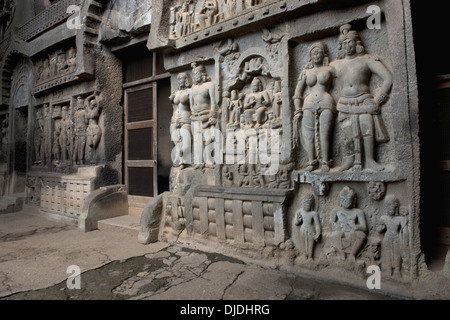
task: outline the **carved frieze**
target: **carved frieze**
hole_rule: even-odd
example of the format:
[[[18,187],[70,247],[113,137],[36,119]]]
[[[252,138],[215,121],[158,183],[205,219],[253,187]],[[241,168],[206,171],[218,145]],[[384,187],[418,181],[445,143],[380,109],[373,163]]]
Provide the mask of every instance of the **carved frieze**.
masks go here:
[[[36,62],[34,71],[35,77],[35,83],[33,91],[34,94],[39,93],[64,84],[70,83],[73,81],[77,80],[76,71],[77,66],[76,61],[76,47],[73,46],[65,50],[61,49],[50,53]]]

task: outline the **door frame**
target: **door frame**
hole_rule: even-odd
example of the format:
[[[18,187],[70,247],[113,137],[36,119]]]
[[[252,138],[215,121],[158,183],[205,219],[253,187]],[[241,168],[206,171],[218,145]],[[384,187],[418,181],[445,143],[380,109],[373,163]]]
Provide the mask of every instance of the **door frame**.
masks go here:
[[[139,81],[139,84],[133,86],[129,84],[124,88],[124,151],[125,149],[124,156],[124,175],[125,185],[129,187],[129,179],[128,168],[153,168],[153,197],[158,194],[157,167],[157,133],[157,82],[149,80],[147,82]],[[154,159],[148,160],[129,160],[128,157],[128,135],[130,130],[144,129],[145,128],[152,128],[153,138],[151,142],[152,146],[152,155]],[[129,123],[128,118],[128,94],[152,88],[152,116],[153,120],[148,120]]]

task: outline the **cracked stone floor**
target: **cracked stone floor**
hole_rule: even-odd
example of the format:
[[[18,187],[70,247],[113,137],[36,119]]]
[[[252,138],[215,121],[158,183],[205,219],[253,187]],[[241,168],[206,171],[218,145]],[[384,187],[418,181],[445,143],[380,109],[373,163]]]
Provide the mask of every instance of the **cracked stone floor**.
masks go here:
[[[55,220],[36,212],[23,211],[15,214],[0,215],[0,299],[5,300],[199,300],[382,300],[394,298],[375,292],[317,280],[288,273],[275,269],[261,266],[222,255],[165,243],[158,243],[145,246],[138,243],[136,238],[124,234],[102,231],[84,233],[78,230],[76,226]],[[65,272],[70,265],[79,265],[81,272],[81,290],[70,290],[66,287],[69,274]]]

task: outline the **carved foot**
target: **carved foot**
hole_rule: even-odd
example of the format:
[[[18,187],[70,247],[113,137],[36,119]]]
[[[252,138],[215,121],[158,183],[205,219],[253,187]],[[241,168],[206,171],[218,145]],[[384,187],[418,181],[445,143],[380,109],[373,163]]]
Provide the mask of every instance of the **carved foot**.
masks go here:
[[[383,171],[385,169],[384,167],[373,160],[372,160],[368,159],[370,160],[366,160],[366,166],[365,164],[366,169],[369,169],[375,171]]]
[[[346,171],[350,169],[354,164],[354,156],[349,156],[351,157],[346,157],[342,166],[338,167],[336,170],[340,172]]]

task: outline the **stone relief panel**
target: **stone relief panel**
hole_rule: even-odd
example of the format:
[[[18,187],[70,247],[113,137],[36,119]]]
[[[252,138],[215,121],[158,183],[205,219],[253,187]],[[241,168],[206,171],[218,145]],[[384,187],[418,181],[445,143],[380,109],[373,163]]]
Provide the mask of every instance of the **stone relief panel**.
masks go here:
[[[95,92],[77,96],[72,98],[68,101],[51,104],[47,103],[35,107],[35,122],[33,128],[33,164],[37,170],[49,170],[59,172],[69,172],[72,168],[80,166],[91,166],[98,163],[99,157],[96,153],[102,136],[102,130],[99,124],[99,119],[101,115],[103,107],[101,103],[101,94],[96,90]]]
[[[67,49],[61,49],[51,52],[47,55],[41,58],[35,62],[35,71],[34,69],[35,79],[34,92],[35,94],[72,81],[76,79],[75,75],[77,67],[77,54],[76,47],[73,46]]]
[[[189,35],[193,32],[201,30],[214,25],[222,21],[232,18],[244,10],[253,8],[267,1],[267,0],[189,0],[183,0],[170,7],[170,31],[169,38],[176,39]]]
[[[380,165],[376,160],[380,144],[384,144],[390,141],[389,134],[381,114],[382,108],[388,100],[393,83],[392,73],[380,59],[368,53],[360,34],[349,25],[343,25],[340,30],[338,41],[333,49],[336,57],[331,58],[329,46],[323,40],[309,45],[309,61],[303,68],[299,75],[293,99],[295,107],[293,144],[297,147],[301,144],[308,158],[302,170],[309,172],[318,169],[323,172],[367,171],[371,172],[392,171],[390,164]],[[341,164],[335,168],[332,167],[336,162]],[[332,159],[336,156],[340,159]]]
[[[174,169],[181,170],[188,169],[200,175],[214,176],[209,184],[200,179],[191,203],[183,197],[172,201],[167,211],[173,221],[184,218],[182,225],[195,234],[221,242],[267,248],[276,251],[285,263],[314,269],[337,266],[362,275],[368,265],[378,265],[391,277],[402,279],[411,271],[410,208],[399,204],[406,198],[399,186],[406,180],[398,172],[393,134],[390,96],[394,79],[384,38],[376,45],[365,39],[368,33],[354,30],[351,25],[345,24],[334,34],[310,36],[306,39],[285,39],[288,35],[280,32],[281,28],[264,29],[256,35],[218,41],[213,57],[205,58],[206,63],[192,63],[190,73],[186,65],[176,69],[176,86],[170,98],[173,108],[171,132],[174,149]],[[224,162],[219,165],[209,165],[216,159],[207,159],[204,166],[191,166],[184,156],[193,150],[193,140],[183,139],[178,130],[183,129],[192,137],[200,133],[203,149],[210,155],[208,147],[215,148],[216,136],[205,134],[209,128],[219,129],[224,134],[228,148],[224,149]],[[275,172],[267,171],[269,165],[257,156],[255,146],[278,144],[278,156],[282,154],[280,142],[287,136],[294,149],[293,156],[281,162]],[[186,1],[173,14],[178,17],[178,10],[186,15],[185,21],[195,21],[196,11],[193,1]],[[196,30],[173,23],[173,38],[181,37]],[[205,12],[203,28],[218,22]],[[280,195],[278,199],[269,199],[270,194]],[[191,212],[192,217],[184,217],[184,212]],[[199,170],[205,167],[212,171]],[[278,138],[272,133],[277,130]]]

